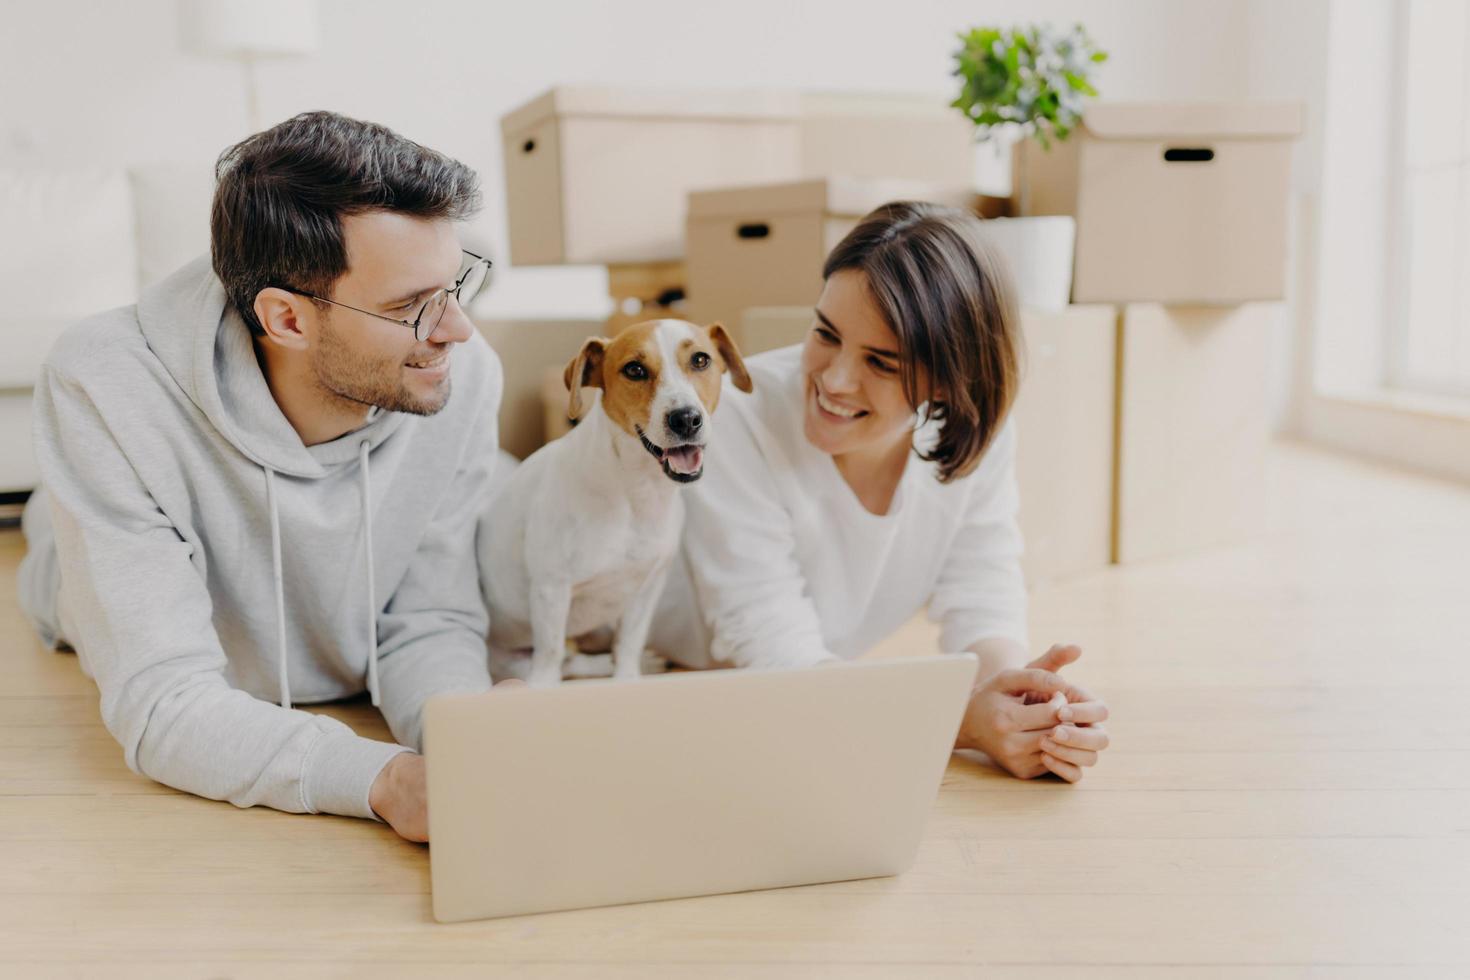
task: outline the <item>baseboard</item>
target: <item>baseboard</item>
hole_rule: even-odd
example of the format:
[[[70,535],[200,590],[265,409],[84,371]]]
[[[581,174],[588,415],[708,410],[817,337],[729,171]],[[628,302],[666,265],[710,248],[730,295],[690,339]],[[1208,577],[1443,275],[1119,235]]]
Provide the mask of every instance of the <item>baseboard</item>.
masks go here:
[[[26,502],[31,495],[31,491],[9,491],[0,493],[0,527],[14,527],[19,525],[22,511]]]

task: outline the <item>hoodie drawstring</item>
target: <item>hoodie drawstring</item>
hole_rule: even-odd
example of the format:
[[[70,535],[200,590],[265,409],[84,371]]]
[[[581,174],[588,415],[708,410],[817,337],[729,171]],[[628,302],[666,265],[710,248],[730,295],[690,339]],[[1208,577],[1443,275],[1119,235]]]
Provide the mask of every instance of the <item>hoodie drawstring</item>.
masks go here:
[[[291,706],[287,666],[287,653],[282,564],[278,511],[275,489],[275,473],[270,467],[265,467],[267,495],[271,529],[278,653],[278,678],[280,686],[280,705],[288,710]]]
[[[369,463],[369,442],[365,440],[360,444],[359,457],[366,546],[368,617],[368,656],[367,685],[373,706],[380,706],[377,646],[377,612],[373,547],[372,502]],[[263,467],[266,475],[267,498],[270,518],[276,614],[276,628],[278,651],[278,676],[280,687],[280,704],[288,710],[291,706],[287,664],[287,650],[282,562],[278,508],[275,490],[275,472],[269,467]]]
[[[380,705],[378,678],[377,606],[375,596],[375,581],[373,548],[372,503],[369,463],[369,442],[365,440],[360,443],[359,453],[366,547],[368,608],[368,667],[367,684],[373,706]]]

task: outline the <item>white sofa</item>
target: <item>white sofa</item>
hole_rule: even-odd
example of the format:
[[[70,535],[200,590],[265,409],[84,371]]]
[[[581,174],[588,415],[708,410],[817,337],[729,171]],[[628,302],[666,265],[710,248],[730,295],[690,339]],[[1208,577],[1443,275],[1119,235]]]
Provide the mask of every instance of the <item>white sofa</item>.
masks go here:
[[[38,475],[31,446],[31,393],[39,368],[56,337],[68,325],[90,314],[134,302],[141,290],[208,249],[208,215],[214,180],[209,163],[193,166],[165,165],[119,170],[0,168],[0,351],[0,502],[34,488]]]

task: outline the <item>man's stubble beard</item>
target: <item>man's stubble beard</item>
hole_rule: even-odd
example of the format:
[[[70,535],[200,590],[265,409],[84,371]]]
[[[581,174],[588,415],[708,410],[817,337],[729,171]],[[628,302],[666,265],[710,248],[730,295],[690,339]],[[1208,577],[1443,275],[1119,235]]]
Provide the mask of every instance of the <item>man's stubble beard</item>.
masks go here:
[[[429,400],[414,396],[402,382],[403,366],[401,362],[376,362],[363,356],[341,338],[327,319],[319,332],[320,343],[313,349],[311,359],[312,369],[324,398],[344,400],[359,405],[379,408],[383,410],[426,416],[437,414],[447,405],[451,391],[451,378],[447,375]]]

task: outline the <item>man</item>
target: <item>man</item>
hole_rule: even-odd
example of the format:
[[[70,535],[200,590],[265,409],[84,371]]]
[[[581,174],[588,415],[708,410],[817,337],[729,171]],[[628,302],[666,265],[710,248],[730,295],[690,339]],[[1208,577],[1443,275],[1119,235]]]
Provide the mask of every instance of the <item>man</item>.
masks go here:
[[[43,482],[23,516],[30,551],[21,569],[22,605],[46,643],[74,648],[100,690],[102,718],[134,771],[188,792],[245,806],[382,818],[408,839],[427,840],[420,716],[429,695],[487,690],[486,627],[473,546],[476,512],[488,494],[497,455],[496,419],[502,386],[499,362],[461,310],[485,279],[489,263],[461,251],[453,223],[478,209],[478,181],[467,167],[372,124],[318,111],[299,116],[226,150],[219,160],[211,221],[212,252],[143,294],[137,305],[103,313],[68,330],[50,354],[35,392],[35,441]],[[362,738],[338,721],[291,708],[360,694],[367,688],[400,746]]]

